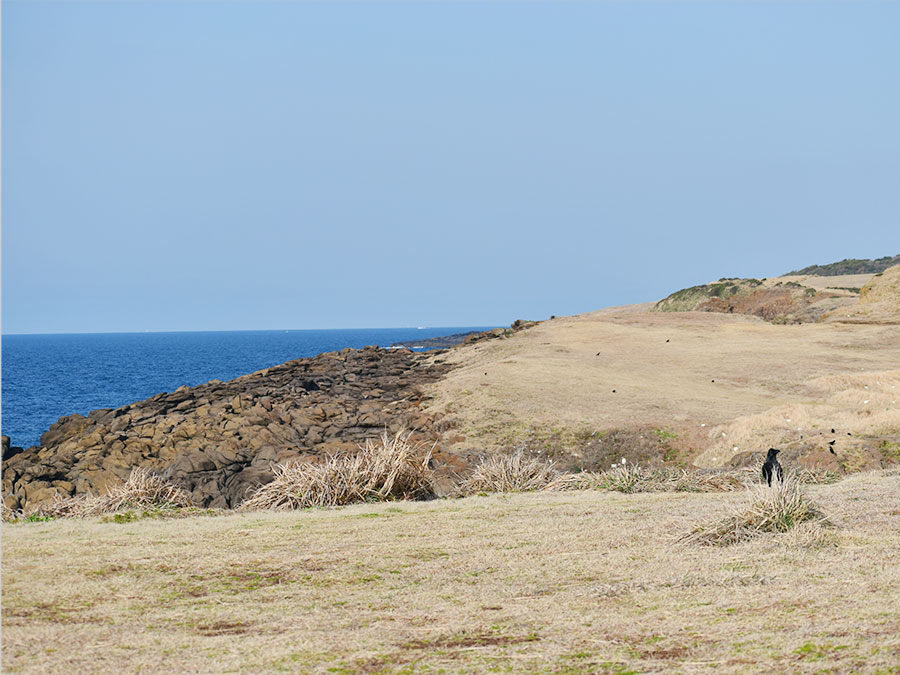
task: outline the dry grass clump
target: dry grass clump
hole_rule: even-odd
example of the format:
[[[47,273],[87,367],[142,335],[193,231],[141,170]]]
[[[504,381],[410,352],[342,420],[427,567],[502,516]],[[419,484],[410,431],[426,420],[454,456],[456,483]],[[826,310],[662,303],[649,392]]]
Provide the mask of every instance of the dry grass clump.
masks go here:
[[[113,488],[106,494],[101,496],[87,495],[78,495],[70,498],[58,499],[47,506],[39,508],[35,515],[54,518],[87,517],[114,513],[125,509],[154,507],[159,508],[185,508],[195,506],[187,493],[158,475],[144,468],[133,468],[127,481],[120,486]]]
[[[725,546],[748,540],[765,533],[785,533],[802,524],[813,525],[812,532],[830,526],[830,522],[817,505],[802,493],[799,481],[789,478],[783,482],[774,482],[772,486],[760,485],[750,487],[748,491],[748,502],[743,508],[718,521],[698,525],[689,533],[681,538],[685,542],[703,545]]]
[[[288,510],[315,507],[330,507],[356,503],[400,499],[428,499],[436,496],[434,472],[429,468],[432,448],[410,442],[410,434],[402,432],[390,437],[385,433],[377,444],[368,439],[356,454],[348,455],[334,455],[319,463],[289,464],[276,466],[274,480],[261,487],[239,506],[243,510]]]
[[[723,492],[734,491],[745,486],[751,478],[748,471],[737,471],[709,473],[664,467],[660,468],[646,468],[636,464],[618,466],[602,472],[586,472],[560,475],[546,488],[550,490],[603,490],[627,493],[650,492]]]
[[[800,483],[817,485],[822,484],[829,484],[837,482],[842,478],[840,474],[826,470],[812,469],[801,467],[791,471],[790,476]]]
[[[4,503],[0,503],[0,519],[3,522],[11,522],[15,521],[18,517],[17,512],[11,509]]]
[[[511,454],[499,454],[483,459],[471,474],[460,483],[458,490],[459,494],[464,496],[484,492],[522,492],[546,489],[559,475],[554,463],[527,456],[522,448]]]

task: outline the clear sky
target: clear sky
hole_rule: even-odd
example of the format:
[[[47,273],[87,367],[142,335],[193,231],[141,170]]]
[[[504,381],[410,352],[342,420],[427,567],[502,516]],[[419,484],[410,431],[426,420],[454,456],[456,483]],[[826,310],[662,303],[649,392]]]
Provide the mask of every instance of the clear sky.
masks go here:
[[[424,325],[493,325],[658,299],[682,287],[729,276],[771,277],[811,263],[900,254],[900,3],[882,2],[145,2],[5,2],[2,7],[2,328],[5,333],[366,327]]]

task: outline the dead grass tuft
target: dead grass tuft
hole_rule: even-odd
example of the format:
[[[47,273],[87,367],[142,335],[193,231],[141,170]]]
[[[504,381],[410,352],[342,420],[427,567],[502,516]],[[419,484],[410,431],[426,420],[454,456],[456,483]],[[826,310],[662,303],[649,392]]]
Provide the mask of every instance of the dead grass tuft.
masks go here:
[[[696,492],[701,493],[734,491],[746,486],[752,478],[749,471],[733,471],[712,473],[669,468],[648,468],[636,464],[618,466],[607,471],[597,473],[589,472],[561,475],[547,486],[547,490],[603,490],[627,493],[650,492]]]
[[[816,485],[836,483],[842,479],[841,475],[832,471],[806,468],[801,467],[791,471],[789,475],[799,483]]]
[[[42,507],[32,515],[54,518],[80,518],[114,513],[133,508],[165,508],[169,509],[186,508],[194,506],[188,494],[159,475],[144,468],[133,468],[127,481],[120,486],[113,488],[103,496],[85,495],[57,499],[47,506]]]
[[[322,463],[289,464],[276,466],[276,479],[260,488],[239,507],[243,510],[289,510],[313,507],[330,507],[356,503],[400,499],[428,499],[436,496],[434,472],[429,468],[432,448],[410,442],[410,432],[400,432],[391,438],[385,433],[377,444],[368,439],[356,454],[350,455],[332,455]]]
[[[772,486],[762,485],[751,486],[748,490],[748,503],[741,509],[718,521],[698,525],[689,533],[681,538],[684,542],[705,545],[726,546],[751,539],[762,534],[787,532],[802,524],[816,526],[806,534],[815,538],[818,534],[811,534],[816,528],[820,530],[830,526],[830,522],[818,506],[802,493],[799,482],[791,477],[782,482],[775,481]]]
[[[3,522],[12,522],[18,519],[19,514],[15,511],[11,509],[4,503],[0,502],[0,519]]]
[[[523,449],[519,448],[514,453],[493,455],[482,460],[480,464],[459,486],[458,491],[461,496],[471,495],[483,492],[525,492],[546,489],[559,475],[553,463],[527,456]]]

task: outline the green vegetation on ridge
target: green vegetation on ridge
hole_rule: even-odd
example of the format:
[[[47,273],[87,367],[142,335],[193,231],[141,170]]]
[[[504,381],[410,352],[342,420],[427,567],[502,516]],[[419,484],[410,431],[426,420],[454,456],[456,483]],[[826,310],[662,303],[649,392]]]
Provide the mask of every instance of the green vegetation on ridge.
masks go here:
[[[900,264],[900,255],[872,259],[846,259],[841,261],[823,265],[812,265],[796,271],[789,272],[784,276],[803,275],[833,276],[880,273],[890,267]]]

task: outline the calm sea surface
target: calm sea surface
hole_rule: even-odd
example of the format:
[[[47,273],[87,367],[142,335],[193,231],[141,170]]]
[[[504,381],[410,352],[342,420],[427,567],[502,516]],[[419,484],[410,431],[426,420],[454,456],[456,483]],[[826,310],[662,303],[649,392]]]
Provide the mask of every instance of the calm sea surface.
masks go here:
[[[487,329],[491,327],[419,328],[379,329],[206,332],[36,335],[7,335],[2,337],[2,434],[10,437],[13,445],[25,447],[39,444],[40,435],[61,416],[77,413],[84,414],[99,408],[116,408],[185,385],[193,386],[217,379],[224,381],[294,359],[349,347],[360,348],[369,345],[389,346],[394,343]]]

